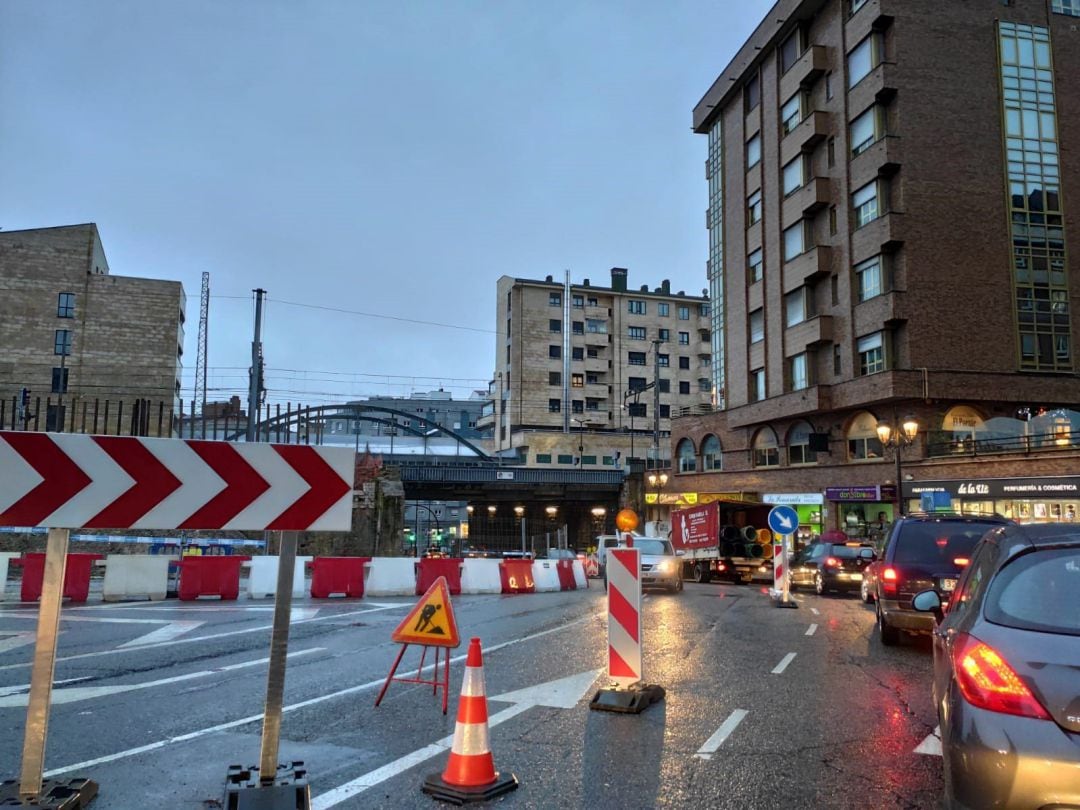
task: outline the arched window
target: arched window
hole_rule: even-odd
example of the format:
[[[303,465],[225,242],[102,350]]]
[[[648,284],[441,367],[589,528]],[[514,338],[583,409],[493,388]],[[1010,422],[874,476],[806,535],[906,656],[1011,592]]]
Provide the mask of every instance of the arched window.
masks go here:
[[[779,466],[779,452],[778,441],[775,433],[771,428],[767,427],[758,431],[753,442],[753,467],[764,467]]]
[[[848,456],[849,460],[854,461],[882,459],[883,455],[883,449],[876,432],[877,420],[875,416],[869,412],[864,411],[857,414],[852,420],[847,432]]]
[[[703,471],[720,471],[723,469],[722,450],[719,439],[714,435],[709,435],[703,441],[701,450]]]
[[[696,450],[692,440],[685,438],[678,442],[676,453],[678,461],[678,472],[692,472],[696,471]]]
[[[813,431],[812,425],[804,421],[795,423],[788,432],[787,441],[788,465],[797,465],[815,464],[817,462],[816,451],[809,449],[810,435]]]

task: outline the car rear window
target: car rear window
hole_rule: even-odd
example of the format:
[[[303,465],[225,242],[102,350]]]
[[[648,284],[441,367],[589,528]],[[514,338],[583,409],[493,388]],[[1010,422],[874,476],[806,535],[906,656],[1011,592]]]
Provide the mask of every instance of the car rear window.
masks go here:
[[[1027,553],[1005,566],[994,580],[987,595],[985,613],[988,620],[997,624],[1021,629],[1080,636],[1080,547],[1053,549],[1041,549]]]
[[[930,522],[911,522],[902,526],[896,539],[892,562],[900,564],[906,563],[923,564],[943,564],[954,567],[952,561],[958,557],[968,557],[979,539],[988,531],[1001,525],[997,523],[987,523],[972,521],[934,521]]]
[[[862,548],[871,548],[868,546],[861,547],[847,546],[837,546],[833,545],[831,551],[831,556],[842,559],[857,559]]]

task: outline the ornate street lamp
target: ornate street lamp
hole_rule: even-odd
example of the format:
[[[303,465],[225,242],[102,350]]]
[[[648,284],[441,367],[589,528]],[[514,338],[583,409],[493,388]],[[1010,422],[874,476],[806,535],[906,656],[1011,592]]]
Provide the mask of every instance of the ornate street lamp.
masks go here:
[[[654,488],[656,492],[656,500],[655,523],[659,522],[660,514],[660,496],[661,490],[668,484],[669,476],[665,473],[651,473],[647,476],[647,480],[650,486]]]
[[[888,447],[894,448],[895,460],[895,479],[900,515],[903,516],[906,512],[902,489],[902,449],[914,443],[918,435],[919,425],[915,418],[909,417],[901,423],[898,429],[886,422],[877,422],[876,431],[883,448]]]

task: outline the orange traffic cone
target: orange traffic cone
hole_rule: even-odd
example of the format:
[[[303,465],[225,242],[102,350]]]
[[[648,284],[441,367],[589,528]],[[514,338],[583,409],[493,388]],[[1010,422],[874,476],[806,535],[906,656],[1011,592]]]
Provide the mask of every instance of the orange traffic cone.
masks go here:
[[[447,766],[442,774],[432,774],[425,779],[422,790],[437,799],[458,805],[488,800],[517,788],[519,783],[513,774],[501,775],[495,770],[493,758],[489,745],[488,716],[480,639],[473,637],[470,641],[453,742]]]

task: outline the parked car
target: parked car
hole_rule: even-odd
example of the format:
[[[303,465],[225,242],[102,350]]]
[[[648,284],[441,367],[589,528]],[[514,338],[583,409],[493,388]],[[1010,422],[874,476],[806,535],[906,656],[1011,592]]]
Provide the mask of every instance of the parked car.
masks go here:
[[[543,559],[556,560],[574,560],[579,557],[574,550],[570,549],[551,548],[544,553],[540,555]]]
[[[879,572],[884,565],[883,558],[887,538],[887,534],[875,540],[872,544],[874,549],[875,557],[863,570],[863,577],[860,586],[860,597],[863,602],[869,604],[875,602],[878,576]]]
[[[876,603],[876,627],[881,644],[891,646],[900,642],[900,633],[929,634],[934,628],[933,616],[913,609],[912,600],[915,594],[926,589],[934,589],[943,603],[947,602],[978,540],[987,532],[1014,522],[999,516],[968,516],[950,513],[915,513],[896,520],[891,528],[882,560],[877,569],[874,596]]]
[[[1000,526],[987,534],[974,550],[950,602],[946,604],[934,588],[915,594],[913,605],[934,623],[934,700],[939,715],[947,808],[1050,808],[1080,807],[1080,656],[1080,528],[1065,524]]]
[[[683,588],[681,553],[675,551],[670,541],[665,539],[645,537],[634,537],[634,548],[640,549],[641,559],[641,589],[661,587],[673,593],[681,592]],[[603,573],[605,591],[607,588],[606,566]]]
[[[820,595],[830,591],[851,591],[859,589],[863,578],[863,571],[874,560],[874,551],[872,547],[855,543],[814,542],[794,556],[791,563],[791,586],[810,586]]]

